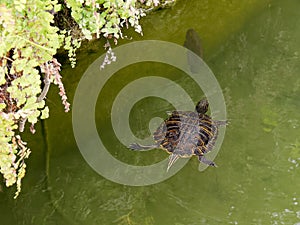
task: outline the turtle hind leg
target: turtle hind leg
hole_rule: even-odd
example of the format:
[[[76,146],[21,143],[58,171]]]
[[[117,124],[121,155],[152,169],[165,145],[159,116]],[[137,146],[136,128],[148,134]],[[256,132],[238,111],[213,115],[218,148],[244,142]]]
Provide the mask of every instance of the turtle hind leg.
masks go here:
[[[210,166],[217,167],[217,166],[214,162],[207,159],[202,155],[199,155],[198,157],[199,161]]]
[[[132,150],[141,151],[145,151],[153,149],[160,147],[156,145],[142,145],[137,143],[133,143],[129,145],[128,148]]]

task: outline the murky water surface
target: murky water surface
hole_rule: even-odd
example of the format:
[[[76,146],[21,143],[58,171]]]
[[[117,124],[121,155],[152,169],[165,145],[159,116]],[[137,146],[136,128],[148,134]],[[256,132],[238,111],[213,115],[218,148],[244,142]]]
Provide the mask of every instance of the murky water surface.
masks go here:
[[[56,94],[57,88],[52,88],[48,101],[51,108],[51,118],[36,127],[42,132],[30,138],[29,145],[33,149],[21,195],[16,201],[12,200],[12,190],[1,193],[1,220],[9,224],[130,224],[187,225],[210,224],[300,224],[300,113],[300,75],[300,16],[299,12],[300,4],[297,0],[277,1],[248,1],[244,4],[233,1],[195,1],[179,1],[174,8],[156,12],[143,20],[144,38],[133,34],[134,40],[153,39],[168,41],[183,45],[186,31],[193,27],[199,34],[202,40],[204,59],[214,73],[222,89],[225,98],[229,123],[222,147],[215,160],[219,167],[206,169],[203,173],[198,171],[198,160],[194,158],[177,174],[164,182],[149,186],[134,187],[117,184],[105,179],[90,168],[79,152],[72,132],[71,113],[65,114]],[[99,134],[109,152],[120,161],[135,165],[149,165],[162,160],[168,156],[164,151],[136,152],[129,151],[116,137],[111,125],[110,114],[113,101],[122,88],[137,78],[151,76],[160,76],[170,79],[183,87],[195,103],[204,94],[188,76],[178,69],[157,63],[146,62],[131,65],[117,72],[105,85],[98,98],[95,117]],[[172,105],[163,99],[148,97],[135,104],[131,111],[129,122],[133,133],[141,139],[150,135],[149,123],[153,117],[166,117],[166,111],[173,110]],[[69,97],[73,98],[78,83],[86,68],[103,52],[102,48],[103,42],[94,42],[79,53],[79,61],[76,69],[64,68],[63,73]],[[120,45],[130,41],[120,41]]]

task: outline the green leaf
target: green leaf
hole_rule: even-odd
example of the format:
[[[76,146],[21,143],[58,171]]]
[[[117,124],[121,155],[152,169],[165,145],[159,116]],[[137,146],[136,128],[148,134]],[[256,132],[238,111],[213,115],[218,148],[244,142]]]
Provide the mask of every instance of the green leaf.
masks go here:
[[[49,117],[49,109],[47,105],[41,112],[41,118],[40,116],[41,119],[45,119]]]
[[[5,74],[5,69],[2,67],[0,67],[0,85],[2,85],[6,83]]]
[[[29,115],[28,116],[28,122],[32,123],[33,124],[37,123],[37,118],[39,117],[40,113],[40,111],[36,110],[34,112]]]
[[[108,1],[106,2],[102,5],[106,8],[110,8],[110,4],[111,6],[110,1]]]
[[[4,110],[2,109],[6,108],[6,104],[4,103],[0,103],[0,110]]]
[[[58,5],[54,5],[54,12],[57,12],[61,10],[61,4],[56,4]]]

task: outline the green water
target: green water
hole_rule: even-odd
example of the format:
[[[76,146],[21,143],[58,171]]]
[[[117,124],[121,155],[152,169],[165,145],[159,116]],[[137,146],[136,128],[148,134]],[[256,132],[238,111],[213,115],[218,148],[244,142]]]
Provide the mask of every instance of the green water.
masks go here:
[[[192,27],[198,32],[202,40],[204,51],[204,59],[214,73],[223,91],[226,103],[229,123],[222,147],[215,160],[219,168],[209,168],[203,172],[198,171],[198,160],[194,158],[177,174],[164,182],[149,186],[134,187],[117,184],[107,180],[93,171],[83,159],[78,149],[72,132],[71,113],[65,114],[57,93],[57,88],[52,88],[48,100],[51,110],[50,119],[37,126],[38,135],[26,136],[33,152],[28,163],[28,171],[23,183],[23,191],[17,200],[12,200],[13,190],[4,189],[0,197],[1,221],[6,224],[130,224],[153,225],[244,224],[300,224],[300,173],[299,169],[300,155],[300,100],[300,63],[299,59],[300,47],[300,4],[298,0],[276,1],[248,1],[242,4],[235,1],[195,1],[179,1],[174,8],[160,11],[143,19],[144,37],[132,34],[134,40],[154,39],[169,41],[183,45],[186,30]],[[182,71],[156,63],[142,63],[129,66],[116,73],[105,86],[98,99],[96,119],[98,131],[105,145],[114,157],[124,162],[136,165],[148,165],[161,160],[168,156],[164,151],[158,150],[137,153],[129,151],[119,141],[113,131],[110,119],[110,110],[114,99],[122,87],[137,78],[148,76],[161,76],[171,79],[183,87],[195,102],[204,94]],[[172,106],[164,100],[155,98],[146,98],[135,105],[130,116],[130,124],[135,135],[141,138],[151,134],[147,126],[152,117],[166,117],[165,111],[172,110]],[[72,99],[81,76],[90,64],[102,53],[103,42],[94,42],[79,52],[77,69],[64,68],[63,73],[69,98]],[[120,41],[121,45],[130,41]]]

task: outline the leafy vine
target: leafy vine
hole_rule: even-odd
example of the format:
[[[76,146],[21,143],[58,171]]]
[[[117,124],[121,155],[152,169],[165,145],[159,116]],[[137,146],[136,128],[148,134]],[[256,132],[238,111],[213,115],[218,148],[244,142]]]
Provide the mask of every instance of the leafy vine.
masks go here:
[[[72,68],[76,63],[76,50],[80,47],[83,40],[103,37],[108,40],[112,38],[115,44],[119,38],[123,38],[123,28],[133,27],[136,31],[142,35],[142,29],[139,23],[140,18],[145,16],[145,11],[159,6],[160,1],[155,0],[48,0],[3,0],[0,4],[0,122],[0,172],[3,176],[7,187],[16,184],[17,190],[15,194],[15,198],[19,195],[21,188],[21,181],[25,174],[26,168],[25,159],[29,157],[31,152],[26,143],[21,139],[21,134],[26,127],[26,123],[30,124],[29,128],[31,132],[35,132],[34,125],[41,119],[49,118],[49,109],[44,102],[51,84],[57,85],[65,111],[69,111],[70,107],[60,73],[61,65],[54,56],[60,48],[66,49]],[[107,58],[102,66],[117,60],[108,41],[107,45]],[[162,1],[164,4],[169,1]]]

